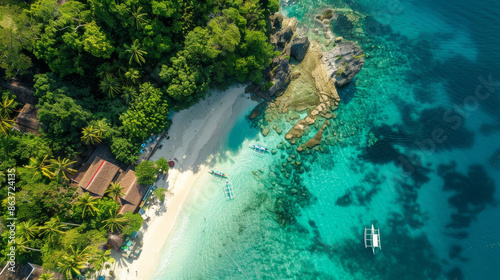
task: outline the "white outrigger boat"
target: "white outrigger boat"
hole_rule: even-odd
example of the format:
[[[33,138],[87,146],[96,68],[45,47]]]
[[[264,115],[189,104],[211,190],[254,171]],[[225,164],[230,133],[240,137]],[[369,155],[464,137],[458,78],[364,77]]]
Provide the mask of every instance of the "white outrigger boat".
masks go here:
[[[228,176],[224,173],[220,171],[214,170],[209,170],[211,171],[207,171],[211,174],[217,177],[220,177],[221,179],[223,178],[227,178]]]
[[[250,144],[250,148],[251,148],[256,152],[264,154],[265,153],[269,150],[268,149],[265,144],[259,143],[253,143],[255,144]]]
[[[372,249],[373,254],[375,254],[375,248],[379,248],[381,250],[380,234],[380,230],[374,228],[373,223],[370,230],[370,228],[365,228],[364,234],[364,238],[365,248],[367,248],[371,247]]]
[[[227,179],[225,184],[224,191],[224,192],[227,198],[230,199],[234,199],[235,196],[234,193],[232,186]]]

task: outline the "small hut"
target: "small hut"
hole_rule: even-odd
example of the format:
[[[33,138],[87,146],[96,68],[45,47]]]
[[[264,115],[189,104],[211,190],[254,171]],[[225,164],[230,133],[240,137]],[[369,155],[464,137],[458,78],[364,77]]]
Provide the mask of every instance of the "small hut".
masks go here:
[[[124,240],[123,234],[116,234],[108,233],[108,243],[112,249],[116,251],[120,251],[122,245]]]
[[[16,265],[15,271],[11,272],[5,269],[1,275],[0,273],[0,280],[16,280],[20,279],[31,280],[37,280],[42,274],[46,273],[53,274],[53,280],[63,280],[66,278],[62,274],[53,271],[45,270],[42,266],[34,264],[28,262],[27,264],[23,265]]]
[[[29,263],[30,266],[33,267],[33,270],[31,274],[27,279],[28,280],[35,280],[39,279],[40,276],[45,273],[54,274],[53,277],[54,280],[63,280],[66,278],[62,274],[57,272],[46,270],[41,266],[34,264]]]
[[[15,129],[25,133],[31,133],[36,135],[40,135],[39,128],[40,130],[40,124],[38,121],[38,109],[34,105],[26,103],[23,107],[16,119],[15,124]]]

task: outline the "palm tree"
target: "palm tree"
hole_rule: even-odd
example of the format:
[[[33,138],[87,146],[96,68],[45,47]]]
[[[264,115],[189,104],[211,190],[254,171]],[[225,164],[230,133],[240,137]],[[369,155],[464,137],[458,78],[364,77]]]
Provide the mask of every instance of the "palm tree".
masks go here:
[[[114,72],[116,77],[122,78],[123,74],[127,71],[127,68],[122,65],[120,61],[115,59],[114,61],[113,59],[113,63],[111,66],[110,70]]]
[[[9,117],[8,116],[13,112],[14,99],[4,98],[0,104],[0,115]]]
[[[93,262],[96,270],[100,270],[101,269],[103,264],[109,263],[111,264],[115,262],[115,260],[112,256],[111,258],[111,251],[109,250],[103,251],[105,250],[100,250],[95,257]]]
[[[114,98],[115,94],[119,94],[121,90],[121,83],[120,79],[111,74],[105,74],[104,79],[99,83],[99,87],[102,92],[107,93],[109,98]]]
[[[103,78],[107,75],[112,75],[113,68],[111,64],[107,62],[104,63],[100,65],[102,66],[99,66],[97,75],[96,76],[100,77],[98,78]]]
[[[61,160],[59,156],[56,161],[56,159],[51,159],[52,166],[53,170],[53,173],[57,180],[58,181],[60,180],[61,176],[67,180],[69,180],[68,175],[72,175],[76,173],[75,169],[70,168],[70,166],[77,162],[75,161],[69,161],[71,160],[65,158]]]
[[[83,206],[82,217],[83,218],[85,214],[88,210],[93,217],[98,210],[96,207],[97,203],[97,198],[93,197],[87,192],[82,196],[78,197],[74,204],[78,206]]]
[[[44,226],[40,227],[41,235],[43,235],[48,238],[49,242],[53,242],[55,238],[65,233],[65,232],[61,230],[65,225],[63,225],[57,217],[53,217],[47,222],[46,222]]]
[[[39,276],[39,280],[52,280],[56,279],[54,277],[54,273],[44,273]]]
[[[108,188],[105,193],[109,195],[110,197],[118,203],[119,203],[119,201],[120,197],[125,196],[125,193],[123,191],[124,187],[121,187],[121,184],[119,183],[116,184],[112,182]]]
[[[95,123],[95,127],[94,125],[96,131],[100,137],[104,137],[104,135],[109,129],[110,131],[110,126],[106,121],[105,119],[101,120],[100,120]]]
[[[28,250],[33,251],[42,252],[40,251],[42,250],[29,247],[30,245],[30,241],[22,237],[19,237],[15,239],[17,247],[19,248],[19,252],[22,253],[24,253],[28,251]]]
[[[119,230],[123,229],[123,225],[127,220],[126,218],[117,213],[114,213],[110,210],[109,209],[110,214],[110,218],[101,222],[104,224],[103,228],[105,229],[109,229],[110,232],[117,232],[117,230]]]
[[[8,115],[0,114],[0,132],[3,134],[7,135],[9,130],[11,130],[14,125],[14,119],[11,119]]]
[[[37,278],[40,280],[52,280],[56,279],[54,277],[54,273],[45,273],[39,276],[41,277]]]
[[[136,24],[136,29],[142,28],[143,27],[142,25],[148,22],[147,21],[144,17],[148,14],[146,13],[141,13],[142,7],[138,7],[136,11],[133,11],[129,9],[127,10],[131,13],[131,17],[130,15],[129,20]]]
[[[49,155],[45,155],[42,159],[34,158],[30,158],[30,164],[27,166],[23,166],[31,170],[35,170],[35,172],[32,178],[32,179],[41,174],[51,179],[53,178],[54,174],[51,170],[53,165],[49,164]]]
[[[76,252],[73,247],[70,247],[70,254],[62,257],[62,258],[58,263],[61,274],[62,272],[66,277],[66,279],[73,279],[73,275],[79,275],[81,274],[80,270],[86,267],[87,264],[88,254],[86,251],[88,247],[81,251],[77,249]]]
[[[122,89],[122,97],[125,101],[126,104],[128,104],[132,101],[134,100],[137,95],[137,93],[133,86],[124,86]]]
[[[81,139],[86,145],[94,145],[102,142],[101,137],[98,130],[93,125],[89,125],[89,126],[83,128],[82,131],[83,137],[82,135]]]
[[[29,241],[34,238],[37,233],[39,230],[38,224],[33,222],[30,218],[30,220],[19,223],[18,228],[18,236],[22,238],[27,241]]]
[[[132,64],[133,59],[134,60],[140,65],[142,65],[142,63],[145,63],[145,58],[142,56],[148,53],[147,52],[142,50],[141,49],[141,44],[140,44],[138,39],[135,39],[135,40],[131,46],[124,44],[126,50],[124,51],[131,54],[129,61],[129,64]]]
[[[132,84],[132,85],[137,84],[139,83],[140,79],[140,74],[139,70],[133,68],[129,68],[127,72],[124,75],[126,80]]]

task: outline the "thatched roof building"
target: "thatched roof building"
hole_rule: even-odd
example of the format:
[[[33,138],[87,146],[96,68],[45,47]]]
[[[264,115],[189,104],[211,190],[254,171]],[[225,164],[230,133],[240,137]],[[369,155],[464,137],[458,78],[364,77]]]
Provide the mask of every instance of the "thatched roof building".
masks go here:
[[[21,266],[16,264],[15,272],[8,271],[7,268],[0,276],[0,280],[17,280],[21,279],[26,280],[37,280],[44,273],[54,274],[53,277],[54,280],[63,280],[66,278],[62,274],[57,272],[46,270],[41,266],[32,263],[28,263]]]
[[[129,169],[126,173],[122,180],[120,181],[121,187],[124,187],[123,192],[126,194],[120,199],[121,205],[121,209],[120,207],[119,213],[135,212],[139,206],[143,198],[147,191],[148,188],[140,186],[137,182],[137,178],[133,169]]]
[[[120,167],[121,169],[126,170],[128,165],[116,159],[117,158],[113,155],[109,146],[105,144],[100,144],[95,150],[87,161],[88,162],[90,163],[94,161],[96,157],[98,157],[115,165]]]
[[[62,274],[57,272],[46,270],[41,266],[33,264],[29,264],[32,268],[33,266],[33,271],[31,275],[27,280],[36,280],[44,273],[54,274],[53,277],[54,280],[63,280],[66,278]]]
[[[88,167],[85,173],[81,179],[78,183],[80,187],[84,190],[89,192],[95,196],[102,197],[109,186],[111,182],[113,182],[117,176],[118,178],[120,168],[118,166],[100,158],[101,157],[96,157],[92,163]],[[78,179],[79,173],[76,178],[75,176],[72,180]]]
[[[40,130],[40,124],[38,121],[38,109],[34,105],[26,103],[23,107],[16,119],[15,126],[16,129],[22,132],[35,134],[36,135],[40,135],[39,128]]]
[[[90,157],[87,163],[85,163],[71,179],[72,183],[78,185],[84,191],[88,191],[91,195],[99,197],[104,196],[105,192],[108,188],[111,182],[120,183],[125,195],[120,198],[120,208],[119,213],[135,212],[141,203],[143,198],[147,191],[147,187],[143,187],[138,184],[135,172],[132,168],[126,169],[125,165],[114,158],[108,146],[100,145]]]
[[[22,83],[16,81],[12,82],[7,82],[0,79],[0,86],[10,90],[16,97],[16,99],[19,103],[24,104],[38,104],[38,98],[34,96],[33,91],[30,86],[31,85],[21,84]]]

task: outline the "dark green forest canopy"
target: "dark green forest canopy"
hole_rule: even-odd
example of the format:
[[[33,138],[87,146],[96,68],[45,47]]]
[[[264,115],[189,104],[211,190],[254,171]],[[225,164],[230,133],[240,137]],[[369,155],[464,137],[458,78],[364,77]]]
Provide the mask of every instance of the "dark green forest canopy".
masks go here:
[[[36,0],[21,5],[13,1],[2,6],[1,27],[1,66],[6,77],[29,77],[43,69],[51,69],[46,73],[34,75],[37,92],[42,101],[40,119],[44,135],[52,141],[55,152],[74,153],[83,129],[90,121],[106,119],[114,129],[115,133],[105,140],[114,147],[113,151],[123,160],[131,162],[138,149],[132,148],[146,139],[149,133],[134,133],[134,126],[148,125],[147,120],[156,120],[149,132],[156,133],[167,125],[166,119],[158,114],[168,114],[168,110],[188,107],[201,98],[210,87],[226,86],[235,81],[245,81],[262,82],[262,70],[269,65],[275,53],[268,39],[268,16],[279,9],[278,0],[171,0],[161,1],[139,0],[108,0],[68,1],[60,5],[56,0]],[[141,92],[146,87],[164,101],[140,103],[146,100]],[[137,107],[146,114],[141,123],[129,121],[135,111]],[[61,105],[71,112],[67,117],[61,116]],[[161,111],[147,107],[159,105],[165,106]],[[123,139],[131,142],[126,152]]]
[[[0,0],[0,78],[8,82],[15,80],[32,85],[37,104],[41,135],[23,134],[11,129],[21,106],[8,91],[1,91],[0,134],[0,183],[5,185],[8,169],[16,168],[16,201],[22,201],[17,210],[19,255],[17,261],[22,264],[28,261],[42,265],[48,269],[58,268],[69,277],[74,277],[87,262],[99,269],[108,256],[97,248],[105,242],[108,231],[114,231],[114,225],[124,226],[120,231],[129,234],[140,227],[142,220],[138,215],[117,215],[119,204],[111,198],[97,199],[79,194],[66,177],[74,173],[75,161],[84,151],[101,143],[108,144],[116,158],[127,163],[136,163],[143,142],[152,134],[156,134],[167,128],[169,111],[188,107],[203,98],[209,88],[226,86],[237,81],[263,82],[262,70],[268,67],[276,53],[269,41],[269,15],[279,10],[278,0],[82,0],[78,1],[36,0]],[[5,228],[7,213],[2,213],[0,248],[0,261],[5,262],[8,234]],[[4,191],[0,196],[3,203],[9,203]],[[69,260],[85,260],[84,264]]]

